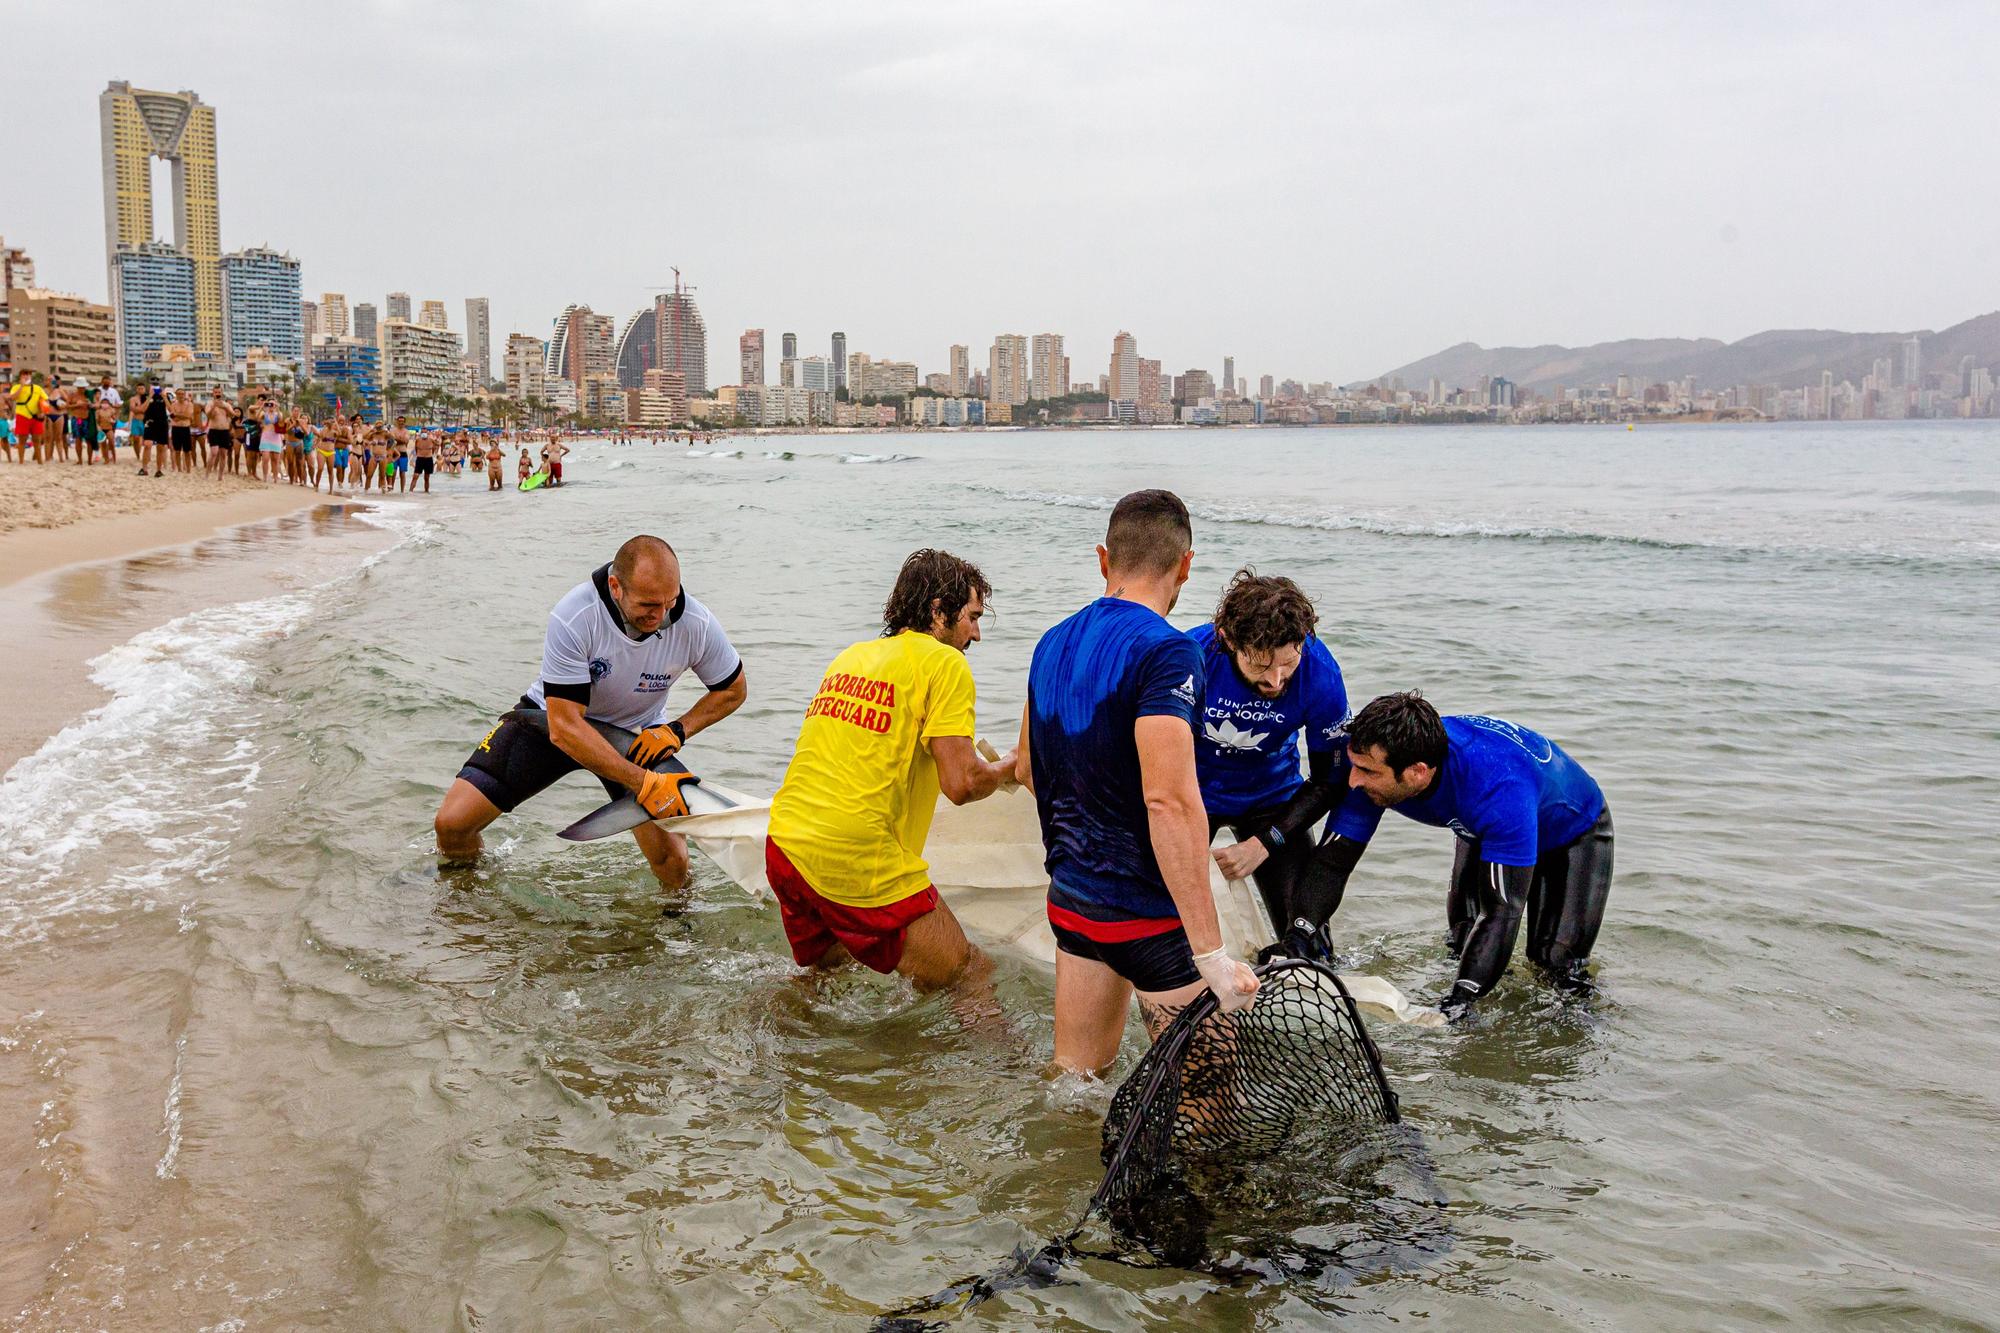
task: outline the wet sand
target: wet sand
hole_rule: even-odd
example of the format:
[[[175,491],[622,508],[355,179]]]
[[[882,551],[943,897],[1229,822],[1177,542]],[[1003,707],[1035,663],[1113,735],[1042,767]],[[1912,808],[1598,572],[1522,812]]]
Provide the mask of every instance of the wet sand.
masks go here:
[[[0,468],[0,587],[75,563],[104,560],[186,543],[226,528],[341,499],[295,487],[229,479],[169,477],[142,479],[131,471],[52,465],[37,469],[31,465]]]
[[[0,774],[106,697],[90,677],[89,661],[113,645],[189,612],[286,590],[330,576],[320,540],[341,537],[339,560],[355,560],[388,543],[385,535],[357,519],[365,504],[311,497],[298,488],[278,487],[177,504],[153,512],[88,519],[54,530],[26,529],[0,534],[0,623],[7,625],[13,662],[0,671]],[[33,670],[12,669],[20,662],[33,663]]]
[[[0,775],[108,697],[91,676],[90,660],[136,635],[194,611],[319,583],[389,544],[391,535],[360,520],[361,505],[310,501],[299,489],[273,488],[173,506],[157,512],[86,520],[55,531],[28,529],[1,536],[0,623],[7,624],[11,659],[0,673]],[[101,970],[78,988],[78,957],[46,958],[12,980],[36,1005],[0,1049],[0,1191],[10,1204],[0,1231],[0,1310],[20,1310],[61,1270],[64,1251],[73,1238],[114,1221],[101,1211],[130,1196],[111,1182],[152,1176],[155,1163],[97,1161],[81,1145],[129,1143],[137,1154],[151,1153],[163,1110],[151,1090],[170,1082],[171,1070],[119,1068],[134,1052],[172,1051],[156,1032],[81,1044],[38,1034],[38,1015],[82,1008],[98,1014],[107,1031],[129,1025],[158,1030],[168,1015],[152,981],[173,971],[117,978],[107,1006]],[[86,1107],[101,1125],[71,1124],[66,1108]],[[104,556],[108,549],[131,553],[70,564],[77,554]],[[55,1082],[75,1096],[46,1097]]]

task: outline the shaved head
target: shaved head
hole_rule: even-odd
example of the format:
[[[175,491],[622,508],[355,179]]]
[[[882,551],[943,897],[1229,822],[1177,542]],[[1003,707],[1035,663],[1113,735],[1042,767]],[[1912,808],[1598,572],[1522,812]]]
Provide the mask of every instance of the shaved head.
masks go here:
[[[619,548],[612,563],[612,569],[622,582],[630,582],[640,565],[666,561],[677,569],[677,556],[668,542],[655,536],[642,534],[632,537]]]
[[[609,579],[611,593],[628,625],[643,634],[651,634],[664,624],[681,595],[681,578],[676,554],[668,543],[654,536],[640,535],[632,538],[620,547],[612,563]]]

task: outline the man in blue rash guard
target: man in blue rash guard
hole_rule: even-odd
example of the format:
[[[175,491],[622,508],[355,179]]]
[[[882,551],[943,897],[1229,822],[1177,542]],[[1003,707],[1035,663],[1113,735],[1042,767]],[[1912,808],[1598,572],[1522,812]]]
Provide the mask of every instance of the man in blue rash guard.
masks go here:
[[[1146,1028],[1156,1039],[1178,1011],[1207,987],[1225,1013],[1250,1005],[1259,983],[1249,967],[1227,956],[1210,888],[1206,825],[1195,761],[1196,715],[1202,693],[1200,653],[1166,618],[1187,579],[1193,556],[1189,512],[1173,493],[1153,489],[1127,495],[1114,508],[1098,555],[1106,593],[1042,635],[1033,653],[1015,772],[1036,797],[1050,879],[1047,911],[1057,946],[1053,1060],[1058,1069],[1098,1074],[1115,1062],[1135,992]]]
[[[1378,807],[1392,807],[1413,820],[1450,829],[1458,839],[1447,905],[1449,945],[1460,960],[1458,976],[1440,1007],[1455,1018],[1493,987],[1505,971],[1525,912],[1529,958],[1562,989],[1588,989],[1587,964],[1608,897],[1613,863],[1613,829],[1607,801],[1591,776],[1551,740],[1513,723],[1482,716],[1441,717],[1418,693],[1379,696],[1357,714],[1349,726],[1350,784]],[[1353,861],[1322,857],[1306,877],[1344,881]],[[1371,828],[1359,834],[1359,846],[1373,833]]]
[[[1308,932],[1326,922],[1335,905],[1305,898],[1301,891],[1304,869],[1317,853],[1310,828],[1340,806],[1327,834],[1324,855],[1345,856],[1371,833],[1380,814],[1362,793],[1347,788],[1348,703],[1340,667],[1316,632],[1317,616],[1309,597],[1289,578],[1259,575],[1246,567],[1233,577],[1210,623],[1187,632],[1202,652],[1205,687],[1196,762],[1211,836],[1228,826],[1238,841],[1211,853],[1222,872],[1231,879],[1253,876],[1276,934],[1282,938],[1296,921]],[[1301,778],[1299,735],[1304,734],[1307,775]]]

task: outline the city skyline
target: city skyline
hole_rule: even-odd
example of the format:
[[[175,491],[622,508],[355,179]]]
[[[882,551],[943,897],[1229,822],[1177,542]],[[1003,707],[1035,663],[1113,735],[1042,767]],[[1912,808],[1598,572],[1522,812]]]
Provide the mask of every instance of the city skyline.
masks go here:
[[[44,284],[107,300],[72,211],[85,181],[91,102],[108,81],[197,91],[218,112],[225,241],[298,255],[304,289],[377,299],[393,286],[446,302],[490,295],[494,342],[515,331],[546,337],[554,315],[573,301],[624,314],[646,303],[670,262],[706,278],[703,311],[714,330],[795,328],[816,349],[843,330],[849,347],[941,367],[954,343],[985,349],[998,331],[1060,331],[1082,380],[1095,379],[1113,332],[1131,327],[1169,367],[1236,360],[1240,372],[1353,381],[1461,341],[1514,346],[1669,334],[1733,339],[1769,326],[1918,329],[1990,309],[2000,270],[1982,236],[1997,186],[1981,172],[1956,180],[1948,201],[1867,185],[1880,162],[1922,163],[1928,125],[1978,120],[1982,85],[1966,45],[1936,40],[1962,11],[1944,6],[1847,52],[1813,33],[1862,19],[1859,7],[1815,9],[1810,25],[1709,10],[1687,25],[1575,9],[1537,25],[1498,11],[1428,17],[1366,7],[1340,19],[1300,10],[1252,23],[1208,24],[1208,10],[1048,14],[1032,39],[917,6],[868,7],[753,35],[739,16],[608,9],[529,38],[522,13],[483,13],[469,26],[428,9],[395,15],[398,41],[383,44],[387,13],[331,20],[244,7],[219,17],[242,40],[304,50],[343,78],[304,80],[298,114],[339,116],[370,142],[370,166],[352,190],[324,191],[228,81],[200,77],[212,53],[201,30],[112,4],[146,40],[23,68],[23,128],[48,154],[48,188],[11,202],[5,233],[37,254]],[[510,100],[499,92],[441,117],[428,93],[440,63],[533,84],[526,62],[588,47],[591,97],[642,79],[645,36],[665,33],[683,54],[701,132],[670,107],[633,112],[619,134],[586,135],[580,92]],[[980,152],[1008,171],[1037,160],[1047,176],[1028,191],[950,192],[900,170],[984,129],[974,104],[995,98],[1017,108]],[[841,104],[843,127],[902,135],[908,152],[868,189],[810,153],[824,103]],[[567,177],[591,183],[569,210],[508,187],[522,169],[508,144],[520,136],[564,144]],[[666,195],[614,162],[632,134],[685,143],[670,180],[729,180],[731,188]],[[1047,135],[1066,123],[1075,134],[1115,106],[1154,146],[1119,155],[1084,140],[1075,165],[1047,159]],[[713,69],[730,50],[756,48],[764,60],[746,92]],[[920,278],[970,261],[978,280],[941,290]],[[1110,28],[1144,61],[1088,56]],[[62,26],[64,7],[28,0],[20,21]],[[1340,81],[1314,72],[1339,53]],[[1764,153],[1737,160],[1761,131]]]

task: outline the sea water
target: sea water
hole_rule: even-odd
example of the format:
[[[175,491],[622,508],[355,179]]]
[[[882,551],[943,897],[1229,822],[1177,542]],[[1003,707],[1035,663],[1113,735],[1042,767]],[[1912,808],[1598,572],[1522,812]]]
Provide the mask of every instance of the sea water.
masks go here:
[[[576,777],[493,827],[478,871],[439,877],[429,819],[464,755],[535,676],[547,608],[634,532],[664,535],[746,659],[750,702],[685,752],[694,768],[752,793],[773,788],[824,662],[870,634],[902,556],[935,545],[978,561],[996,588],[973,663],[983,732],[1011,744],[1035,637],[1101,591],[1094,548],[1119,494],[1165,485],[1191,504],[1198,555],[1175,622],[1197,624],[1239,566],[1295,577],[1313,596],[1354,700],[1417,686],[1444,711],[1500,714],[1556,737],[1606,788],[1620,836],[1592,1003],[1559,1002],[1517,968],[1463,1031],[1374,1030],[1417,1140],[1370,1158],[1328,1198],[1271,1199],[1256,1224],[1210,1235],[1229,1272],[1084,1262],[1059,1287],[1006,1294],[977,1316],[987,1326],[1278,1328],[1436,1320],[1441,1327],[1992,1327],[2000,1204],[2000,883],[1986,848],[2000,820],[2000,428],[1981,422],[1757,427],[1241,430],[766,437],[705,447],[580,445],[563,488],[526,495],[465,476],[381,513],[399,543],[360,568],[192,613],[113,648],[91,667],[111,696],[0,781],[0,1104],[18,1111],[0,1287],[19,1326],[789,1328],[848,1324],[990,1267],[1017,1245],[1065,1230],[1096,1183],[1103,1090],[1044,1084],[1052,978],[1020,959],[998,959],[1008,1030],[967,1029],[948,1003],[861,975],[802,980],[788,962],[776,916],[698,862],[691,905],[669,916],[629,840],[572,846],[553,834],[602,798]],[[1434,995],[1453,974],[1441,943],[1448,836],[1389,816],[1333,925],[1343,965]]]

